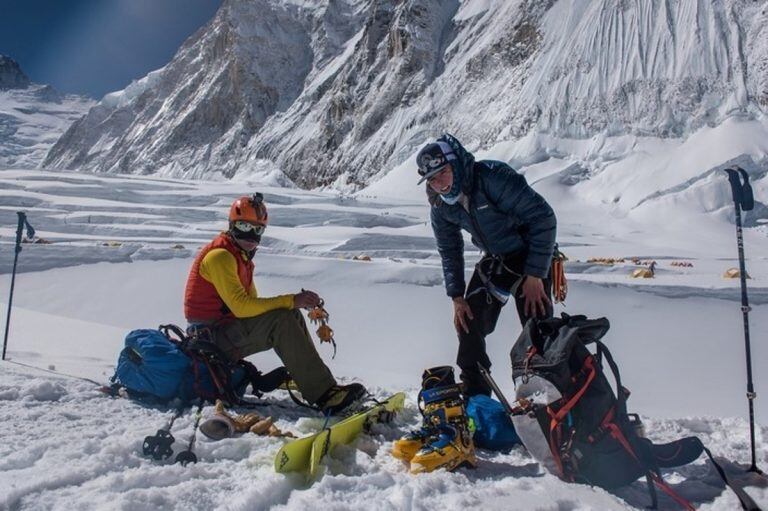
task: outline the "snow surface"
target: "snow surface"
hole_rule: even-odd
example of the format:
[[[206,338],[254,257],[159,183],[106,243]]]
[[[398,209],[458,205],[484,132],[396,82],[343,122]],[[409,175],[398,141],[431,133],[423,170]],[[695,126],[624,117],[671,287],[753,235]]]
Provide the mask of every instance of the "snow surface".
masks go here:
[[[39,236],[52,244],[24,244],[19,260],[7,362],[0,362],[0,509],[449,509],[628,509],[644,507],[648,502],[642,481],[613,493],[581,485],[566,484],[544,471],[521,447],[508,454],[481,452],[479,469],[414,476],[387,453],[394,439],[417,424],[416,391],[423,368],[454,362],[456,343],[425,203],[412,173],[392,174],[390,196],[373,187],[352,197],[268,186],[258,182],[204,182],[6,169],[0,172],[0,289],[9,289],[17,209],[26,211]],[[164,424],[169,412],[105,397],[89,382],[50,371],[107,382],[127,331],[170,322],[182,324],[182,292],[194,252],[223,227],[231,199],[255,188],[265,193],[272,221],[256,259],[256,284],[264,295],[315,289],[325,298],[339,347],[335,360],[326,344],[317,348],[338,378],[362,381],[380,398],[404,388],[409,393],[405,412],[391,425],[382,425],[350,447],[333,452],[324,467],[325,476],[309,488],[297,477],[274,474],[272,460],[283,440],[248,436],[213,442],[199,435],[195,450],[201,462],[186,468],[141,457],[141,441]],[[574,162],[554,157],[522,168],[538,190],[553,203],[559,218],[559,240],[568,257],[569,298],[557,311],[609,317],[613,327],[606,338],[620,366],[625,385],[633,391],[629,407],[642,415],[650,438],[663,442],[689,434],[700,435],[738,481],[751,482],[740,470],[749,460],[743,343],[738,281],[722,279],[723,270],[737,265],[735,233],[724,198],[715,209],[701,207],[703,197],[728,197],[727,179],[712,175],[705,185],[647,200],[645,212],[634,206],[646,191],[617,206],[600,202],[560,174]],[[756,392],[767,395],[768,346],[768,240],[764,226],[745,229],[750,291],[753,358]],[[701,461],[665,474],[675,489],[702,509],[724,510],[738,507],[734,494],[724,489],[709,465]],[[521,328],[510,306],[487,342],[496,377],[506,392],[513,393],[508,353]],[[323,420],[309,411],[293,408],[288,396],[277,391],[267,400],[290,408],[272,406],[259,411],[275,416],[278,426],[302,435],[318,430]],[[637,266],[628,260],[610,266],[586,261],[591,257],[634,257],[657,261],[657,278],[636,280],[627,276]],[[758,465],[768,467],[768,409],[757,399]],[[187,444],[194,416],[189,412],[174,425],[177,452]],[[279,363],[274,353],[253,355],[255,365],[267,371]],[[764,506],[768,506],[766,485],[748,490]],[[756,198],[765,197],[765,180],[756,174]],[[652,166],[659,162],[639,152],[638,165]],[[631,189],[632,173],[622,171],[627,180],[616,185]],[[675,509],[675,504],[662,495],[662,509]],[[373,257],[370,263],[350,259],[362,253]],[[468,272],[477,255],[468,249]],[[696,219],[696,224],[673,220],[677,216]],[[692,267],[671,266],[673,261],[692,262]],[[686,180],[683,172],[667,186]]]

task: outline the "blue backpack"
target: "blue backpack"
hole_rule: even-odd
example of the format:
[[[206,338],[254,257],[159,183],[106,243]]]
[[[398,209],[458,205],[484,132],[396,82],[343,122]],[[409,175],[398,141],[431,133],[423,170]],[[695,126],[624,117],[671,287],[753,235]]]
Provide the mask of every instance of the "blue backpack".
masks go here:
[[[467,413],[474,424],[475,429],[473,439],[476,446],[495,451],[509,451],[513,447],[521,443],[510,418],[501,403],[485,395],[479,394],[469,398],[467,406]]]
[[[126,337],[124,349],[120,353],[115,373],[111,380],[113,394],[123,388],[131,398],[150,403],[166,404],[176,398],[185,403],[198,398],[213,401],[219,398],[234,404],[242,398],[251,375],[259,371],[245,360],[232,365],[211,343],[195,343],[191,345],[180,329],[173,325],[162,325],[159,330],[151,329],[132,330]],[[175,333],[179,340],[172,337],[171,332]]]

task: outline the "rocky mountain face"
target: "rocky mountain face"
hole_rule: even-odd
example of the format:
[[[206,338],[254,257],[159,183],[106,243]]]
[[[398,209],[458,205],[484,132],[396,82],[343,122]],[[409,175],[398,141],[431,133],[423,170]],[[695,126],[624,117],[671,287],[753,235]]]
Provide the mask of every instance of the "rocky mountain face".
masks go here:
[[[27,88],[31,82],[21,69],[17,62],[9,57],[0,54],[0,90],[17,89]]]
[[[684,137],[703,126],[717,124],[730,117],[764,118],[768,108],[768,8],[765,3],[745,0],[587,0],[580,2],[558,0],[226,0],[212,21],[184,44],[169,64],[116,94],[109,95],[69,128],[46,156],[45,167],[128,173],[152,173],[195,178],[244,176],[278,168],[298,186],[358,187],[412,155],[430,137],[449,130],[472,148],[484,148],[534,132],[570,139],[627,133],[660,137]]]
[[[34,84],[27,76],[15,60],[0,54],[0,167],[37,168],[53,145],[74,121],[87,113],[94,101],[78,96],[61,94],[49,85]]]

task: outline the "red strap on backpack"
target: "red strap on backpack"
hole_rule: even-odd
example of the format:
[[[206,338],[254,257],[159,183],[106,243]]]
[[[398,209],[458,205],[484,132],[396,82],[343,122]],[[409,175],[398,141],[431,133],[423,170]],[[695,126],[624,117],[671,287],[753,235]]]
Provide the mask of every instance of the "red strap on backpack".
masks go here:
[[[613,422],[614,408],[612,408],[603,420],[601,426],[610,432],[611,436],[618,441],[627,452],[642,466],[642,464],[631,445],[617,424]],[[687,511],[695,511],[693,505],[674,491],[659,475],[653,471],[648,471],[647,474],[656,486],[666,493],[676,502]]]
[[[596,370],[594,364],[594,356],[590,356],[585,359],[582,369],[583,373],[586,368],[587,376],[586,381],[576,393],[568,400],[564,406],[554,413],[551,407],[547,407],[547,411],[552,420],[550,427],[555,422],[561,422],[581,398],[589,386],[596,376]]]
[[[565,405],[555,412],[551,406],[547,406],[546,410],[550,418],[549,445],[555,462],[560,473],[565,479],[572,480],[572,476],[565,473],[559,447],[562,440],[562,429],[561,424],[570,411],[583,396],[589,386],[596,376],[596,369],[594,363],[594,357],[590,355],[586,358],[582,367],[582,371],[587,373],[586,379],[578,391],[569,398]]]

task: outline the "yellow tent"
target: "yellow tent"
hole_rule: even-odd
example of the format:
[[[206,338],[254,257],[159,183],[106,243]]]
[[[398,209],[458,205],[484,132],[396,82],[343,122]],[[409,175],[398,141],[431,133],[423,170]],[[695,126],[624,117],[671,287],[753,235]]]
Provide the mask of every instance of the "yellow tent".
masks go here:
[[[654,276],[653,272],[648,268],[639,268],[632,271],[631,276],[633,278],[653,278]]]
[[[724,272],[723,277],[724,278],[740,278],[740,272],[738,268],[730,268]],[[746,272],[745,277],[748,279],[752,278]]]

